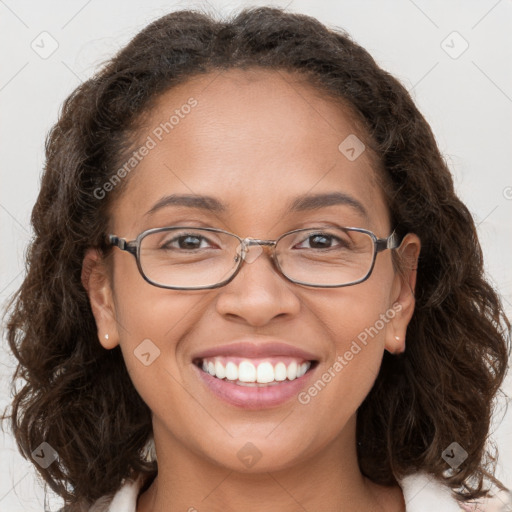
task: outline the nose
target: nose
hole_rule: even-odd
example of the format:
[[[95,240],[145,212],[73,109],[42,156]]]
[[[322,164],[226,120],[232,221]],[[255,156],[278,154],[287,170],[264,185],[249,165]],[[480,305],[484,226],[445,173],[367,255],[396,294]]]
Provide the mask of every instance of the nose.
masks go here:
[[[271,259],[271,246],[251,245],[240,270],[233,280],[219,290],[216,306],[217,312],[223,316],[245,322],[252,326],[256,327],[265,325],[276,317],[291,317],[297,314],[300,310],[301,303],[293,288],[299,286],[290,282],[278,272]]]

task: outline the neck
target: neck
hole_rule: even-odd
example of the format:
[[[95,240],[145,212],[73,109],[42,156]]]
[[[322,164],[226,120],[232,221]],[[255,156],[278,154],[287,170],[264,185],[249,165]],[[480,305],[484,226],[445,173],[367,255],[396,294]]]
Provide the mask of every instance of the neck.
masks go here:
[[[347,425],[343,432],[321,451],[274,471],[255,471],[257,464],[251,470],[244,472],[218,465],[190,450],[154,419],[154,436],[158,462],[158,474],[148,490],[139,497],[137,512],[172,512],[177,511],[200,512],[206,511],[239,512],[259,512],[272,504],[272,510],[283,512],[295,512],[299,510],[335,510],[341,512],[357,512],[361,510],[396,511],[404,510],[402,493],[399,487],[390,488],[378,486],[364,477],[359,470],[355,445],[355,417]]]

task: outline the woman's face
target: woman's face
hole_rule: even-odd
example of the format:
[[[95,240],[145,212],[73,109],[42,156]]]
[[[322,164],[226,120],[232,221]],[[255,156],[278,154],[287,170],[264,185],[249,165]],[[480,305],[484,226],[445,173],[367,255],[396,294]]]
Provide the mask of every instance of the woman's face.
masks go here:
[[[114,248],[109,264],[113,270],[111,279],[96,285],[90,280],[89,292],[101,342],[108,349],[120,344],[128,371],[138,392],[151,409],[157,450],[170,446],[237,471],[265,471],[285,468],[321,453],[327,446],[354,446],[355,412],[374,384],[385,348],[394,353],[404,349],[405,329],[412,313],[414,276],[403,281],[393,269],[390,250],[378,254],[371,278],[357,285],[333,289],[305,287],[288,281],[274,268],[267,249],[257,249],[231,282],[217,289],[187,291],[158,288],[142,279],[132,255]],[[145,122],[139,144],[149,148],[129,176],[126,188],[113,205],[111,232],[130,241],[145,229],[176,225],[220,228],[245,237],[276,240],[282,233],[299,228],[336,225],[367,228],[383,239],[392,231],[385,201],[367,151],[358,146],[354,126],[340,108],[308,86],[285,72],[231,70],[202,75],[163,94]],[[311,369],[298,379],[259,386],[242,386],[208,375],[196,364],[198,355],[207,351],[226,366],[231,362],[238,370],[243,359],[257,364],[270,363],[276,375],[285,367],[314,359]],[[170,204],[153,209],[162,198],[173,195],[210,196],[223,208],[213,211],[189,204]],[[293,211],[289,208],[297,197],[338,192],[344,200]],[[417,257],[419,241],[410,235],[400,249]],[[97,258],[91,250],[86,258]]]

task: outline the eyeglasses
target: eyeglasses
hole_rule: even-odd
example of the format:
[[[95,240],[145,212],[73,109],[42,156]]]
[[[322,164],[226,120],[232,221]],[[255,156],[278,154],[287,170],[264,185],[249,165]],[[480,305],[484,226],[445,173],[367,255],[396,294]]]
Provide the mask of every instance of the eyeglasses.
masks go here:
[[[139,272],[148,283],[158,287],[181,290],[211,289],[221,287],[230,282],[240,270],[244,261],[250,262],[255,260],[266,246],[272,246],[271,258],[277,270],[289,281],[306,286],[328,288],[355,285],[368,279],[373,269],[377,253],[398,247],[401,241],[394,230],[387,238],[380,239],[372,232],[361,228],[349,227],[307,228],[294,230],[283,234],[277,240],[243,239],[235,234],[216,228],[198,228],[187,226],[174,226],[149,229],[139,234],[135,240],[129,241],[112,234],[107,236],[107,243],[133,255],[136,259]]]

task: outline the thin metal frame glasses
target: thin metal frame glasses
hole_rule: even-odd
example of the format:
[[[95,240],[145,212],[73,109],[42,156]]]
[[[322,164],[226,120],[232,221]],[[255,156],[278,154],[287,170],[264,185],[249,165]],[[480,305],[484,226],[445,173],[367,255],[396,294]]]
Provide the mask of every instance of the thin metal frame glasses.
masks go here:
[[[319,227],[297,229],[285,233],[275,240],[265,240],[248,237],[242,238],[237,235],[221,229],[213,228],[186,226],[170,226],[148,229],[139,234],[135,240],[128,241],[113,234],[107,235],[107,244],[116,247],[133,255],[136,259],[138,269],[142,277],[150,284],[161,288],[181,290],[191,290],[212,289],[224,286],[230,282],[237,275],[246,259],[250,247],[255,245],[272,247],[271,258],[275,267],[281,275],[291,282],[309,287],[328,288],[335,288],[355,285],[368,279],[373,271],[377,254],[388,249],[395,249],[400,246],[401,241],[394,230],[387,238],[379,238],[372,232],[363,228],[349,227]],[[238,245],[233,255],[233,267],[225,278],[213,284],[194,286],[176,286],[158,282],[147,275],[141,262],[141,245],[146,238],[159,233],[171,232],[177,230],[183,230],[187,232],[194,232],[194,236],[203,233],[214,233],[232,236],[238,241]],[[279,243],[291,236],[303,232],[311,232],[309,236],[320,236],[329,232],[327,236],[332,236],[333,229],[361,238],[359,233],[371,240],[373,251],[370,258],[368,250],[363,256],[368,257],[368,271],[360,277],[349,282],[333,284],[320,284],[292,278],[282,267],[277,248]],[[312,260],[311,266],[324,264],[324,263]],[[317,254],[325,254],[324,250]],[[185,232],[182,236],[186,236]]]

